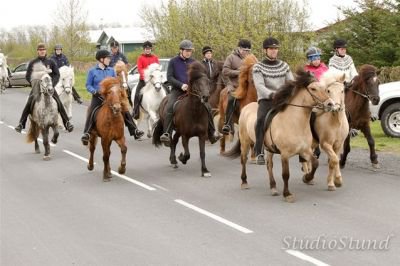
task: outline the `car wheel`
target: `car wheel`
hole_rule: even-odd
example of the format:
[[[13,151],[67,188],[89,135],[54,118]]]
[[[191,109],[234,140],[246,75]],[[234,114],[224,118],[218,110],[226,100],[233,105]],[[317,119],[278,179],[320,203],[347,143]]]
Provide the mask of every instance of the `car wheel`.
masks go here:
[[[7,78],[5,84],[6,88],[11,88],[11,84],[9,78]]]
[[[381,125],[383,130],[386,135],[393,137],[400,137],[400,101],[399,103],[395,103],[388,106],[387,106],[382,114],[381,121]]]

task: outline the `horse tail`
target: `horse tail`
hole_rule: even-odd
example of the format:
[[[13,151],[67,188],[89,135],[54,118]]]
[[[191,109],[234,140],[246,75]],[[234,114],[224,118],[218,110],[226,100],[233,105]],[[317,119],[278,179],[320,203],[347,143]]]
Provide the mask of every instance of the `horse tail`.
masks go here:
[[[152,144],[156,146],[157,147],[161,146],[160,136],[163,134],[163,125],[161,121],[161,119],[159,119],[155,124],[153,132],[152,140]]]
[[[232,148],[228,151],[222,153],[221,155],[229,158],[234,159],[240,156],[241,154],[241,145],[240,140],[239,138]]]
[[[32,143],[33,142],[38,138],[40,131],[40,129],[37,123],[32,120],[31,121],[30,126],[26,139],[28,143]]]

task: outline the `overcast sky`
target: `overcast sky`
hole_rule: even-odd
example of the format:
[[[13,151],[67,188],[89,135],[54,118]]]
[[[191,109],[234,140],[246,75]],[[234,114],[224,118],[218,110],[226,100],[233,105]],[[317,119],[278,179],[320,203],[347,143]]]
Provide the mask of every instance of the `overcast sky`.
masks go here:
[[[57,7],[60,3],[68,0],[2,0],[0,22],[0,27],[9,30],[15,27],[26,25],[45,25],[53,23]],[[110,23],[117,22],[123,25],[140,25],[140,21],[138,12],[143,4],[152,5],[160,5],[162,0],[112,0],[108,1],[96,0],[81,0],[84,10],[88,11],[88,22],[93,23],[100,24],[102,18],[104,23]],[[308,0],[310,8],[311,22],[315,28],[319,28],[325,26],[329,23],[335,21],[339,14],[336,8],[337,5],[346,6],[354,6],[353,0]]]

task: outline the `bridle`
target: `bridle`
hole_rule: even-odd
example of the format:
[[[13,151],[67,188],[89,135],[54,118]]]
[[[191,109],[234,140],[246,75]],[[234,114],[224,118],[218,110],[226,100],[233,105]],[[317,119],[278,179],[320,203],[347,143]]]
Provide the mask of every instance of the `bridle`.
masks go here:
[[[370,95],[369,92],[368,87],[370,86],[366,86],[366,93],[363,93],[353,89],[352,88],[354,84],[355,83],[352,83],[349,88],[348,90],[349,90],[358,95],[359,95],[364,98],[370,101],[372,101],[371,97],[379,97],[379,95]],[[373,78],[377,78],[376,74]]]
[[[325,110],[324,102],[315,95],[307,88],[306,89],[307,91],[313,99],[316,104],[314,105],[300,105],[288,103],[287,105],[298,107],[305,108],[316,109]]]

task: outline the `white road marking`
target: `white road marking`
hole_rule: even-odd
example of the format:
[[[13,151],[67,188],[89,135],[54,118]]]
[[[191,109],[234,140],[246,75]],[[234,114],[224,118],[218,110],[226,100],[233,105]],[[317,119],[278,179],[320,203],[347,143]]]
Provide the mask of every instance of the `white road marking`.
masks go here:
[[[287,249],[289,250],[284,250],[289,254],[305,261],[307,261],[315,265],[320,266],[329,266],[329,264],[327,264],[319,260],[305,254],[299,251],[295,250]]]
[[[0,124],[4,124],[4,122],[2,121],[0,121]]]
[[[253,231],[234,223],[227,220],[217,215],[211,213],[205,210],[188,203],[182,200],[178,199],[174,200],[174,201],[184,206],[193,210],[209,217],[217,221],[233,228],[241,232],[246,234],[251,233],[253,233]]]
[[[153,191],[157,189],[134,179],[124,175],[122,175],[117,172],[112,170],[111,173],[120,178],[137,185],[150,191]],[[81,156],[65,149],[62,151],[70,155],[87,163],[89,162],[89,160]],[[94,164],[96,164],[95,162]]]
[[[170,191],[168,189],[161,186],[153,183],[152,186],[153,186],[165,191]]]

